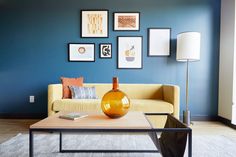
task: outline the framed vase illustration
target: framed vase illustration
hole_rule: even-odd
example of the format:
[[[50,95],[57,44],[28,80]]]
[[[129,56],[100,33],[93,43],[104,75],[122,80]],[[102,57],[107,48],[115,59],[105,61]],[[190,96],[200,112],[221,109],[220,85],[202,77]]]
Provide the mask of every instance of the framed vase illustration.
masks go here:
[[[118,51],[118,58],[117,56],[118,61],[117,66],[118,69],[142,69],[142,36],[118,36],[117,39],[118,44],[118,48],[117,53]]]

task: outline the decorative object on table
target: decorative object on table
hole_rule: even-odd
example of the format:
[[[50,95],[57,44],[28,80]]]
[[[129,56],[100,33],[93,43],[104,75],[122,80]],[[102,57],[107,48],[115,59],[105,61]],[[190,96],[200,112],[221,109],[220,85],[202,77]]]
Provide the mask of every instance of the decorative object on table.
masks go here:
[[[148,31],[148,56],[169,56],[170,54],[170,47],[171,29],[169,28],[149,28]]]
[[[69,86],[78,86],[82,87],[83,85],[83,77],[75,78],[70,78],[63,77],[59,78],[61,79],[63,89],[62,90],[63,95],[62,97],[63,99],[72,98],[72,96],[71,92],[69,88]]]
[[[74,62],[72,61],[89,62],[94,62],[95,60],[95,44],[93,43],[69,43],[68,45],[69,61]]]
[[[59,118],[71,120],[75,120],[86,117],[87,116],[89,116],[85,113],[72,112],[67,114],[61,115],[60,114]]]
[[[113,86],[112,90],[111,90],[104,95],[101,102],[101,107],[104,114],[111,118],[118,118],[123,116],[129,111],[130,105],[130,101],[126,94],[120,90],[119,91],[119,87],[118,78],[117,77],[113,77]]]
[[[185,124],[190,125],[191,120],[190,116],[190,112],[188,104],[188,92],[189,74],[189,61],[199,61],[200,59],[200,40],[201,36],[200,33],[196,32],[185,32],[177,35],[177,51],[176,60],[179,61],[187,62],[186,67],[187,68],[186,71],[186,109],[183,113],[183,120]]]
[[[107,58],[112,58],[112,44],[110,43],[102,43],[98,46],[100,46],[100,55],[99,53],[100,58],[109,59]]]
[[[118,36],[118,57],[118,69],[141,69],[142,67],[142,36]]]
[[[96,99],[98,98],[96,94],[96,90],[95,87],[87,87],[73,86],[69,86],[72,96],[72,99]]]
[[[81,10],[81,37],[87,37],[87,38],[91,37],[95,38],[93,37],[105,38],[109,36],[108,25],[109,24],[108,19],[108,10]]]
[[[138,12],[115,12],[114,15],[114,31],[136,31],[140,30],[140,13]]]

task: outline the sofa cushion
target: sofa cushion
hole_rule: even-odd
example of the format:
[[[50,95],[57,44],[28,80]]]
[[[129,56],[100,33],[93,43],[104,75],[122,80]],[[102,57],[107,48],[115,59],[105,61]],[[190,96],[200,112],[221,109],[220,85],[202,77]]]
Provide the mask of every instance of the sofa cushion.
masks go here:
[[[100,108],[100,104],[101,100],[99,99],[62,99],[54,101],[53,106],[53,110],[56,111],[77,111],[86,112],[95,111],[99,111],[101,107]]]
[[[162,100],[148,99],[132,99],[130,100],[131,102],[131,110],[134,111],[141,111],[147,113],[155,112],[160,113],[173,113],[173,106],[172,104]]]
[[[73,86],[69,86],[70,90],[71,90],[72,98],[73,99],[97,99],[98,97],[96,95],[96,91],[95,87],[85,87]]]
[[[70,98],[72,97],[71,92],[69,88],[69,86],[83,86],[83,77],[75,78],[71,78],[61,77],[61,80],[63,88],[63,99]]]
[[[56,111],[79,111],[83,112],[96,111],[101,111],[101,106],[100,108],[101,100],[102,99],[62,99],[54,101],[53,106],[53,110]],[[140,111],[148,113],[152,112],[163,113],[173,113],[173,105],[169,103],[162,100],[148,99],[131,99],[131,106],[130,110],[133,111]]]

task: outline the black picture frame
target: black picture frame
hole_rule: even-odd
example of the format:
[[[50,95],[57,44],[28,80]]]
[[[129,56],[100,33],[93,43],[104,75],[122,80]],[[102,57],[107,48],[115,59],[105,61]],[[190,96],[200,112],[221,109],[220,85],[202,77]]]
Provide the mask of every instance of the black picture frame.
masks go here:
[[[111,59],[112,57],[112,43],[100,43],[99,46],[99,58],[104,59]],[[109,46],[110,48],[110,54],[109,56],[109,52],[105,52],[106,54],[107,56],[108,54],[107,58],[103,52],[103,50],[106,51],[108,50],[104,50],[104,48],[103,46]],[[107,47],[105,48],[105,49],[109,48]]]
[[[143,36],[117,36],[117,69],[143,69]],[[121,48],[122,50],[123,48],[120,47],[120,43],[119,39],[122,38],[140,38],[140,43],[136,44],[140,46],[140,67],[122,67],[120,64],[120,56],[119,56],[121,52],[120,51],[119,49]],[[126,39],[130,42],[133,40],[130,40]]]
[[[140,23],[140,17],[141,13],[139,12],[114,12],[113,15],[113,31],[140,31],[140,25],[141,21]],[[138,27],[135,29],[131,29],[127,28],[121,29],[116,28],[116,25],[119,25],[115,23],[117,23],[116,16],[118,14],[123,15],[121,14],[125,14],[129,15],[127,14],[133,15],[131,14],[135,15],[134,14],[138,15],[138,22],[135,24],[138,24]]]
[[[68,61],[71,62],[95,62],[95,43],[68,43]],[[84,48],[85,50],[84,50],[85,52],[78,52],[80,51],[79,49],[81,48],[79,46],[83,47],[83,46],[87,46],[88,49],[88,46],[91,46],[91,50],[94,52],[87,52],[92,54],[91,55],[94,57],[91,59],[86,59],[88,60],[84,59],[80,58],[81,59],[75,57],[78,57],[87,51],[86,50],[87,49],[85,48]],[[76,47],[78,47],[78,49],[78,50],[75,49],[77,49]],[[73,49],[72,47],[73,45]],[[77,52],[75,51],[77,51],[79,51]],[[72,54],[73,52],[73,56]],[[76,58],[73,58],[74,57]]]
[[[147,42],[147,51],[148,49],[147,56],[150,57],[167,57],[171,55],[170,52],[171,54],[171,28],[167,27],[151,27],[147,29],[147,37],[148,35]],[[152,39],[150,39],[151,37],[151,31],[154,30],[167,30],[169,31],[169,35],[165,37],[168,38],[168,42],[169,45],[164,46],[167,48],[168,48],[168,52],[162,52],[158,54],[156,51],[157,54],[151,54],[151,51],[154,51],[152,50],[151,49],[152,40],[151,42]],[[166,39],[162,37],[162,38],[159,39],[163,40],[167,40],[167,39]],[[159,49],[156,47],[159,45],[155,43],[156,48]],[[153,35],[156,37],[158,37],[158,35]],[[167,43],[166,41],[162,41],[165,43]]]
[[[80,37],[83,38],[108,38],[109,36],[109,10],[105,9],[84,9],[80,11]],[[84,30],[85,32],[87,28],[82,26],[86,24],[83,18],[85,18],[82,16],[84,15],[82,14],[88,12],[106,12],[107,15],[105,16],[106,18],[106,29],[105,27],[106,32],[104,36],[100,35],[84,35]]]

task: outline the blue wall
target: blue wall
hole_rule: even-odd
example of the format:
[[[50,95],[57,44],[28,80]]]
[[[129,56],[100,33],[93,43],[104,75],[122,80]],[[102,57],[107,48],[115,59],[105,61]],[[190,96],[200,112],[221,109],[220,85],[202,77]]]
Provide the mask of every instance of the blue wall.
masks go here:
[[[86,82],[95,82],[99,83],[110,82],[113,75],[120,77],[120,82],[127,83],[159,83],[176,84],[180,86],[181,90],[181,110],[184,110],[185,84],[185,63],[176,62],[175,58],[176,48],[176,37],[178,33],[185,31],[197,31],[202,34],[201,61],[190,63],[190,108],[194,116],[213,116],[217,115],[218,84],[219,44],[220,6],[220,0],[127,0],[112,1],[108,0],[91,1],[84,0],[0,0],[0,94],[0,114],[11,115],[46,115],[47,111],[47,85],[51,83],[58,83],[61,76],[73,77],[84,76]],[[116,35],[143,35],[143,69],[139,70],[123,70],[117,69],[117,54]],[[109,26],[110,37],[106,39],[80,39],[80,9],[107,9],[110,11],[109,18],[110,21]],[[169,27],[172,29],[171,40],[171,57],[147,57],[147,27]],[[116,11],[137,11],[141,12],[141,27],[140,31],[134,32],[112,32],[113,20],[112,13]],[[92,42],[96,43],[96,62],[68,62],[67,49],[67,42]],[[111,42],[113,45],[113,59],[99,59],[99,53],[98,44],[103,42]],[[36,95],[36,103],[31,105],[28,101],[29,95]]]

